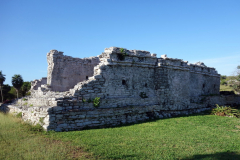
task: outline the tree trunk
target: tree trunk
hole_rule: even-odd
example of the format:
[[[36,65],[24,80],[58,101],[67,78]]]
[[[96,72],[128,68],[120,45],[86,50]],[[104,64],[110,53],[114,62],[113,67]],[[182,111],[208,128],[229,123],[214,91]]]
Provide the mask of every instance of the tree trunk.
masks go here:
[[[17,100],[18,98],[18,89],[17,91]]]
[[[3,102],[3,97],[2,90],[2,86],[0,86],[2,99],[2,104]]]

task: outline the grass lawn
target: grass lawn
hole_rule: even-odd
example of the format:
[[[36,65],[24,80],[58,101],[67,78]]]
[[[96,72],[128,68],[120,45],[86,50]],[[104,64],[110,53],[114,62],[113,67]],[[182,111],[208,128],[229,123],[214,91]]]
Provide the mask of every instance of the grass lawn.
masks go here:
[[[96,156],[99,156],[103,159],[236,159],[240,160],[240,119],[236,118],[223,117],[211,115],[193,115],[191,116],[157,120],[155,121],[119,127],[102,129],[95,129],[80,131],[64,132],[58,133],[54,132],[48,135],[49,136],[59,140],[71,142],[73,144],[79,147],[83,147],[86,151],[91,152]]]
[[[60,159],[68,159],[79,158],[84,159],[91,158],[91,154],[83,151],[80,147],[73,146],[69,143],[51,139],[44,136],[44,132],[33,132],[38,128],[34,128],[29,125],[22,123],[20,119],[4,114],[0,112],[0,159],[17,160],[21,160],[26,159],[30,160],[37,159],[47,159],[51,160]]]
[[[234,91],[231,87],[224,85],[220,85],[220,91]]]
[[[81,155],[75,158],[112,159],[205,159],[240,159],[240,119],[236,118],[223,117],[212,115],[192,115],[184,117],[180,117],[165,119],[119,127],[100,129],[93,129],[80,131],[64,132],[43,132],[34,134],[18,123],[12,122],[17,120],[11,117],[0,114],[0,159],[61,159],[74,158],[74,155]]]

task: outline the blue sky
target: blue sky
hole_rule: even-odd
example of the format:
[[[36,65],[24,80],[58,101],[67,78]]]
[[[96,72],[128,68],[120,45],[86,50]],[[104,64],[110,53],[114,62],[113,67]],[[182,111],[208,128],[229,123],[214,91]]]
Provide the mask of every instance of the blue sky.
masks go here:
[[[240,0],[234,0],[157,0],[71,0],[67,1],[55,0],[0,0],[0,69],[6,76],[5,84],[11,84],[11,77],[15,74],[21,74],[25,82],[47,76],[47,67],[46,54],[52,49],[63,51],[65,55],[82,58],[85,57],[96,56],[102,53],[104,49],[113,46],[131,49],[147,50],[152,53],[156,53],[159,58],[161,54],[166,54],[171,58],[179,58],[194,63],[198,61],[204,62],[207,66],[216,68],[220,74],[231,76],[237,65],[240,65]]]

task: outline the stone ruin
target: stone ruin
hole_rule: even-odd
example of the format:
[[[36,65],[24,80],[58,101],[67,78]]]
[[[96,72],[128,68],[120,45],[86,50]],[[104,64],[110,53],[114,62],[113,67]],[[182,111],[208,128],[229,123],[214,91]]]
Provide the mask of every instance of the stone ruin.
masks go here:
[[[170,117],[182,114],[188,114],[205,110],[212,108],[217,104],[222,105],[240,103],[239,97],[234,97],[229,98],[219,95],[220,81],[220,76],[214,68],[208,67],[201,62],[194,64],[190,64],[186,61],[180,59],[168,58],[167,55],[163,55],[159,58],[147,51],[139,50],[131,50],[115,47],[105,48],[103,53],[100,56],[81,59],[63,55],[63,51],[51,50],[47,55],[48,69],[48,73],[47,77],[32,82],[31,92],[31,96],[20,99],[17,103],[9,105],[2,110],[8,111],[14,113],[22,112],[22,118],[34,124],[40,123],[45,130],[66,131],[88,128],[114,126],[126,123],[135,123],[139,121],[145,121],[154,118]]]

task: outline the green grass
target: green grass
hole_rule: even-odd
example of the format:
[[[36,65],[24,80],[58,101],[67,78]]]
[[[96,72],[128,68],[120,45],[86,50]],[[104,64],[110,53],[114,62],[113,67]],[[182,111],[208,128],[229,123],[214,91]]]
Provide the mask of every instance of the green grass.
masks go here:
[[[220,85],[220,91],[234,91],[232,87],[224,85]]]
[[[0,113],[0,159],[18,160],[25,159],[30,159],[28,160],[37,159],[47,159],[51,160],[60,159],[87,158],[91,158],[91,154],[84,152],[81,148],[72,145],[68,142],[64,142],[50,138],[46,138],[43,132],[35,132],[41,128],[36,127],[32,127],[32,126],[21,122],[18,118],[7,115]]]
[[[55,133],[51,133],[51,136],[59,140],[70,141],[75,145],[79,147],[83,147],[86,151],[94,153],[95,156],[99,156],[103,159],[230,159],[240,159],[240,119],[236,118],[223,117],[211,115],[199,115],[197,116],[181,117],[166,119],[120,127],[100,129],[93,129],[89,130]]]
[[[221,116],[202,114],[156,120],[154,121],[111,128],[66,132],[48,132],[47,134],[43,132],[36,134],[20,123],[13,123],[14,120],[4,115],[0,114],[0,159],[66,159],[68,158],[73,159],[73,155],[80,154],[84,154],[83,158],[91,154],[90,158],[101,159],[187,159],[240,159],[240,118],[221,117]],[[79,148],[84,148],[84,152]],[[43,155],[47,157],[40,157]]]

